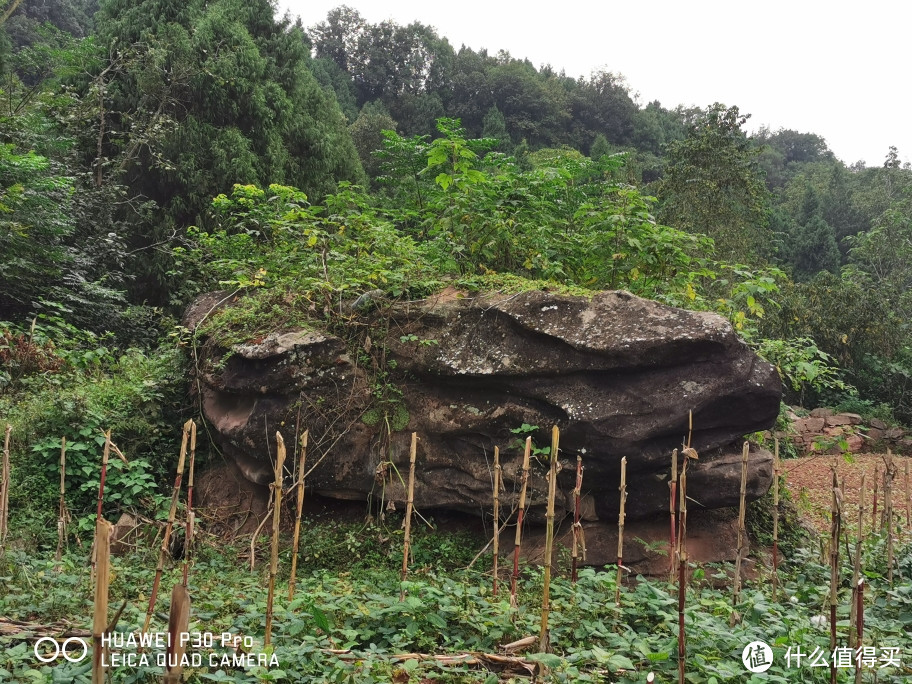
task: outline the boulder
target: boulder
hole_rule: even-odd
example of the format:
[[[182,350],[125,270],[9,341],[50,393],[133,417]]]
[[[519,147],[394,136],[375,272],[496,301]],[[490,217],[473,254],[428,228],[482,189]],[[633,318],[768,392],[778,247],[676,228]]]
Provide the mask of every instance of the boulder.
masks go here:
[[[584,487],[590,519],[617,520],[619,460],[628,457],[627,515],[633,519],[667,511],[670,453],[688,437],[688,412],[693,411],[692,445],[700,456],[688,466],[688,493],[695,507],[715,508],[738,505],[742,436],[772,427],[780,409],[781,387],[775,367],[757,358],[721,316],[675,309],[619,291],[601,293],[590,298],[541,292],[464,296],[451,288],[427,300],[347,310],[348,322],[329,331],[320,326],[276,330],[226,349],[213,340],[204,342],[196,372],[203,412],[212,425],[212,437],[249,480],[266,485],[272,478],[276,429],[281,431],[291,454],[301,432],[309,429],[308,488],[332,498],[403,502],[411,432],[419,434],[415,498],[418,508],[447,508],[478,513],[491,509],[492,448],[500,447],[505,487],[501,505],[508,511],[518,498],[522,443],[528,433],[539,450],[549,446],[552,424],[560,427],[559,505],[570,510],[576,457],[581,454],[585,467]],[[750,447],[748,499],[762,497],[772,482],[772,457],[764,449]],[[188,310],[183,323],[192,330],[216,308],[236,304],[219,292],[199,298]],[[533,459],[530,493],[533,517],[542,514],[546,491],[546,455]]]
[[[882,429],[871,426],[864,435],[870,442],[878,442],[884,439],[885,431]]]
[[[865,440],[863,436],[857,433],[855,434],[851,434],[846,437],[846,446],[849,453],[860,453],[864,451],[866,446]]]
[[[830,427],[855,425],[859,425],[862,419],[860,415],[851,413],[841,413],[828,416],[824,419],[827,426]]]
[[[816,435],[822,433],[825,425],[825,418],[821,417],[807,417],[805,418],[798,418],[792,423],[795,430],[799,433],[803,434]]]

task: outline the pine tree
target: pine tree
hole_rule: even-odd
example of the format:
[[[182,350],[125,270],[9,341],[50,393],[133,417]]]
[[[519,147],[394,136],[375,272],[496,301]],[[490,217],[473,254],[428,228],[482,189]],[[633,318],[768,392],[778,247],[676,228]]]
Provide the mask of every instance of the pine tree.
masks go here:
[[[487,138],[492,138],[498,141],[494,149],[501,152],[509,153],[514,147],[507,129],[505,118],[495,104],[486,113],[483,120],[482,137]]]
[[[363,182],[364,175],[344,118],[331,92],[323,90],[310,71],[311,60],[303,32],[285,20],[276,22],[269,0],[141,0],[106,0],[98,14],[99,38],[112,54],[129,54],[122,69],[110,78],[105,100],[110,103],[103,138],[103,159],[96,162],[122,172],[132,194],[155,200],[161,208],[158,223],[133,236],[133,248],[137,250],[166,241],[189,224],[204,221],[213,196],[231,191],[232,185],[281,183],[298,187],[315,199],[334,189],[339,180]],[[146,251],[145,285],[161,283],[168,264],[161,251]],[[161,301],[155,292],[143,291],[140,295]]]

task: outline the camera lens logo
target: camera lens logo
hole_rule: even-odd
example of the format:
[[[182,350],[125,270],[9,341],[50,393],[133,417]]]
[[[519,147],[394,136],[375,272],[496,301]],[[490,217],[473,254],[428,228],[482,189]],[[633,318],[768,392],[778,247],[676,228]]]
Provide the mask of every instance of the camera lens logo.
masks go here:
[[[61,655],[69,662],[77,663],[83,660],[88,654],[88,645],[84,639],[77,637],[72,637],[68,638],[61,643],[50,637],[42,637],[36,641],[33,650],[36,658],[43,663],[48,663],[57,660]],[[44,649],[40,650],[40,646],[45,642],[50,644],[50,650]],[[74,654],[79,653],[78,657]]]
[[[742,660],[745,668],[752,673],[760,673],[764,672],[770,668],[773,662],[773,653],[771,647],[767,644],[761,641],[756,641],[748,644],[744,649],[742,653]]]

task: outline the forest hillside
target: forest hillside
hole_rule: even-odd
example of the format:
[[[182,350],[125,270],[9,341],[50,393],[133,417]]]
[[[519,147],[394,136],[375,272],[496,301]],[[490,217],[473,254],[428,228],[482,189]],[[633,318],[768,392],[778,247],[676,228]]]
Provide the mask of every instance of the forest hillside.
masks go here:
[[[22,554],[53,548],[58,538],[47,512],[58,510],[58,460],[65,436],[69,456],[66,505],[84,542],[94,528],[100,475],[96,469],[110,429],[130,465],[112,459],[102,513],[113,520],[126,510],[161,519],[167,509],[174,464],[160,455],[179,452],[179,425],[201,414],[193,379],[203,338],[228,346],[257,340],[268,331],[313,323],[337,332],[359,306],[421,299],[446,290],[513,293],[534,290],[584,296],[615,288],[674,307],[722,315],[756,354],[777,367],[785,392],[778,428],[820,406],[859,416],[882,431],[912,424],[912,170],[891,146],[879,166],[847,165],[813,131],[746,129],[750,114],[733,103],[708,102],[699,108],[637,102],[623,77],[605,70],[581,79],[502,51],[456,48],[437,29],[420,23],[368,22],[355,10],[341,5],[312,27],[278,15],[268,0],[0,0],[0,426],[13,425],[8,449],[17,484],[9,491],[10,529]],[[197,296],[217,291],[237,301],[191,330],[180,322]],[[379,406],[395,406],[397,389],[379,364],[371,390]],[[211,445],[201,428],[200,454]],[[724,634],[727,617],[711,627]]]

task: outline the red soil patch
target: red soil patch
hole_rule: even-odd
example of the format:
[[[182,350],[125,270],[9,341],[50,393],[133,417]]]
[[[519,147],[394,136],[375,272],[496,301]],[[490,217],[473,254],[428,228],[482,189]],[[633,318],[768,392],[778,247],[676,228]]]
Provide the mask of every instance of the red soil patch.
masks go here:
[[[877,479],[877,523],[879,527],[884,505],[884,483],[883,478],[886,456],[882,454],[858,454],[846,456],[819,455],[783,460],[781,466],[788,489],[800,512],[823,534],[829,534],[832,499],[832,480],[834,467],[843,492],[843,524],[853,530],[857,529],[859,517],[859,502],[862,473],[865,477],[865,495],[863,525],[864,532],[871,531],[873,515],[874,483]],[[912,471],[912,457],[893,455],[893,461],[896,471],[892,486],[892,496],[895,522],[906,539],[912,539],[912,504],[909,499],[912,476],[907,477],[906,473]]]

